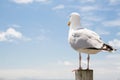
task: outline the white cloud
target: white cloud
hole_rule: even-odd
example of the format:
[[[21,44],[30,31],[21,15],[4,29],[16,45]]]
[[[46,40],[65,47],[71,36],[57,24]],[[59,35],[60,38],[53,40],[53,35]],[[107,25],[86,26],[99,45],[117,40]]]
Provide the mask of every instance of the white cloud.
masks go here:
[[[119,59],[120,61],[120,54],[110,54],[112,55],[107,55],[106,58],[114,60],[114,57],[116,61],[117,60]]]
[[[6,36],[4,32],[0,32],[0,41],[5,41],[6,40],[5,36]]]
[[[0,41],[10,41],[14,39],[21,39],[22,37],[22,33],[19,32],[12,28],[8,28],[5,32],[1,32],[0,35]]]
[[[113,40],[108,42],[110,45],[118,49],[119,47],[120,49],[120,40],[116,39]]]
[[[118,32],[117,35],[120,36],[120,32]]]
[[[0,32],[0,40],[1,42],[5,41],[12,42],[15,40],[22,40],[26,41],[27,39],[27,41],[31,39],[24,37],[22,33],[18,31],[17,31],[13,28],[9,28],[4,32]]]
[[[63,64],[67,66],[69,66],[74,65],[72,63],[68,61],[64,61]]]
[[[92,62],[92,66],[94,70],[95,75],[94,76],[95,80],[117,80],[118,76],[119,78],[120,71],[119,73],[120,70],[119,65],[120,67],[120,62],[119,64],[120,58],[120,54],[114,53],[111,53],[107,54],[105,57],[105,55],[101,58],[98,59],[99,58],[95,58],[97,59],[91,61]],[[99,54],[96,56],[97,57],[99,55]]]
[[[49,0],[11,0],[15,3],[20,4],[29,4],[34,2],[45,3],[49,3],[51,1]]]
[[[97,0],[80,0],[80,2],[85,3],[89,2],[93,3]]]
[[[11,27],[12,26],[14,28],[18,28],[22,27],[22,26],[15,24],[9,25]]]
[[[84,27],[89,28],[95,24],[93,24],[92,23],[85,21],[81,21],[81,25]]]
[[[34,0],[35,2],[39,2],[46,3],[50,1],[51,0]]]
[[[47,79],[59,79],[57,78],[61,79],[66,78],[64,79],[69,78],[67,79],[71,78],[72,74],[71,73],[73,72],[66,69],[62,69],[59,67],[60,68],[54,67],[56,68],[52,67],[48,68],[49,67],[46,68],[41,68],[43,69],[36,68],[38,69],[33,68],[29,69],[0,69],[0,79],[7,80],[20,80],[25,78],[25,80],[28,79],[32,80]]]
[[[98,6],[81,6],[83,7],[79,7],[80,11],[84,12],[95,11],[93,10],[98,10]]]
[[[58,64],[67,66],[71,66],[74,65],[72,62],[68,61],[58,61]]]
[[[58,61],[58,64],[61,65],[70,67],[74,68],[72,67],[77,67],[78,66],[78,62],[76,65],[76,62],[68,61]],[[81,64],[82,62],[82,68],[85,68],[86,70],[87,64],[87,60],[82,59]],[[90,65],[91,65],[91,64],[90,63]]]
[[[88,16],[86,15],[82,17],[84,18],[82,19],[90,21],[98,22],[103,20],[103,18],[91,15]]]
[[[109,35],[110,33],[110,32],[100,29],[96,29],[95,32],[96,32],[100,35]]]
[[[22,33],[21,33],[17,31],[13,28],[11,28],[7,29],[7,31],[5,33],[6,37],[12,37],[20,39],[22,38]]]
[[[114,8],[104,7],[100,5],[95,5],[97,4],[93,5],[66,5],[66,9],[67,8],[73,9],[71,8],[79,10],[82,14],[83,11],[83,14],[89,14],[94,13],[95,10],[96,11],[111,11],[116,10]],[[89,13],[85,13],[85,12],[89,12]],[[84,0],[85,2],[87,1],[85,0]],[[90,12],[91,12],[92,13],[90,13]],[[94,15],[95,15],[96,14],[94,14]]]
[[[56,6],[53,8],[52,9],[54,10],[58,10],[66,8],[65,7],[65,6],[61,4]]]
[[[120,0],[109,0],[110,5],[115,5],[120,4]]]
[[[105,21],[102,23],[104,26],[112,26],[113,27],[120,26],[120,19],[116,19],[118,20]]]
[[[62,79],[60,78],[69,79],[74,79],[74,73],[72,73],[72,70],[76,69],[78,65],[77,66],[75,65],[74,67],[73,63],[74,62],[69,61],[65,60],[67,61],[58,61],[60,62],[58,63],[62,65],[58,65],[55,64],[44,67],[36,68],[19,69],[0,69],[0,78],[4,80],[20,80],[25,78],[25,80],[27,79],[34,80],[38,80],[42,78],[51,79],[55,78],[56,79]],[[119,64],[120,59],[119,54],[111,54],[107,56],[104,56],[104,58],[97,57],[98,55],[96,56],[95,60],[91,60],[90,62],[92,62],[92,65],[90,65],[94,71],[95,74],[94,75],[95,80],[114,80],[112,79],[117,80],[113,78],[119,77],[119,74],[118,76],[120,69],[120,62]],[[82,60],[83,61],[82,64],[86,66],[86,61]],[[63,65],[66,64],[65,66],[60,66]],[[76,64],[76,60],[74,63],[75,64]],[[82,67],[86,68],[84,66]],[[113,74],[114,76],[114,77],[112,76]],[[72,66],[71,64],[72,62]]]
[[[0,72],[0,77],[6,80],[9,79],[13,80],[14,78],[16,80],[20,78],[31,78],[32,80],[32,78],[36,79],[42,77],[40,76],[45,76],[44,72],[45,73],[47,72],[42,70],[36,69],[1,69]]]
[[[18,4],[28,4],[33,2],[33,0],[14,0],[12,1]]]

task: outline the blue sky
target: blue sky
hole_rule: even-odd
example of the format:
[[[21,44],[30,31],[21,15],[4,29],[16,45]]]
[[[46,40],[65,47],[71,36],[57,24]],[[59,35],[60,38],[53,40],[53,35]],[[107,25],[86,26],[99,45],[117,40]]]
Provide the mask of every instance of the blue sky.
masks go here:
[[[78,68],[78,56],[77,52],[72,49],[69,44],[67,40],[68,33],[69,27],[67,27],[67,23],[69,19],[69,14],[72,12],[76,12],[80,13],[81,21],[81,25],[86,28],[90,29],[98,33],[105,42],[113,46],[118,49],[118,51],[113,53],[101,52],[100,53],[95,55],[91,55],[91,63],[90,67],[95,70],[94,71],[94,78],[97,80],[120,80],[120,76],[119,78],[120,72],[120,53],[119,55],[120,41],[120,0],[1,0],[0,3],[0,79],[8,80],[12,79],[16,80],[27,79],[41,79],[45,78],[50,79],[56,78],[54,79],[74,79],[74,73],[72,73],[72,69]],[[83,54],[83,59],[82,63],[84,68],[86,65],[86,56],[87,55]]]

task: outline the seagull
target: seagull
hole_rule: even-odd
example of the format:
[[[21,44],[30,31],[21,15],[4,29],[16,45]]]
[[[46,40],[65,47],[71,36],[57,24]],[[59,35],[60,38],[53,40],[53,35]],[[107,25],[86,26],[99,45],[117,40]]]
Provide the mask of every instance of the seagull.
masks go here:
[[[85,53],[88,54],[87,61],[87,68],[89,71],[89,66],[90,54],[95,54],[101,51],[106,51],[111,52],[115,50],[117,49],[115,49],[111,46],[103,42],[98,34],[93,31],[86,28],[81,27],[80,22],[80,14],[76,12],[74,12],[70,14],[70,18],[68,22],[68,25],[70,29],[69,30],[68,41],[73,49],[77,51],[78,53],[79,51],[79,69],[82,69],[81,64],[81,53]]]

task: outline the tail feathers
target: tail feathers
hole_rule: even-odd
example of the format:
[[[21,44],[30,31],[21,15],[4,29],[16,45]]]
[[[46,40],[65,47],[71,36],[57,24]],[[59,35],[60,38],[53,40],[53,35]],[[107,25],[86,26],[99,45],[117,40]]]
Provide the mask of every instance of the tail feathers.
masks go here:
[[[109,51],[109,52],[114,51],[116,51],[116,49],[115,49],[111,46],[107,44],[103,44],[102,50]]]

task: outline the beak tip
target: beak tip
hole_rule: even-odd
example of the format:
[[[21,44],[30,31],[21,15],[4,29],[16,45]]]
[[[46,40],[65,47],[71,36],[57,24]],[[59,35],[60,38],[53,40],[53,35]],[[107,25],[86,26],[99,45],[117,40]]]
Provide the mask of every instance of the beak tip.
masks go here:
[[[68,26],[70,26],[71,22],[70,24],[70,20],[68,23]]]

